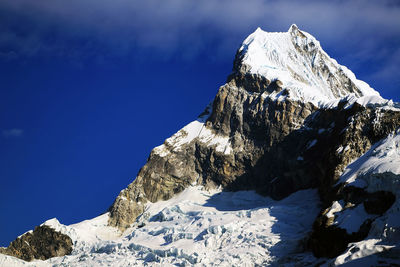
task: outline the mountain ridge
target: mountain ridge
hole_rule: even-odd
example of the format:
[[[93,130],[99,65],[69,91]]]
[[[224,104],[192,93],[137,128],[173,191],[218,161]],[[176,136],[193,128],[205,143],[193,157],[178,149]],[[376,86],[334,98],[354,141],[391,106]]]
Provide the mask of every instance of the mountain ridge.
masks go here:
[[[200,119],[198,123],[194,122],[191,124],[197,124],[197,129],[190,129],[186,131],[185,127],[172,137],[180,148],[184,144],[192,142],[198,137],[202,138],[201,133],[204,129],[212,129],[215,133],[209,133],[206,138],[220,136],[220,142],[215,143],[217,154],[219,145],[223,146],[231,152],[232,141],[238,145],[238,150],[242,149],[243,138],[237,135],[246,135],[254,133],[249,133],[243,127],[243,112],[246,112],[245,105],[257,105],[252,107],[250,123],[269,118],[255,118],[256,114],[264,111],[268,111],[268,117],[273,117],[270,124],[277,124],[275,132],[270,134],[270,141],[265,145],[270,146],[293,130],[297,130],[298,127],[293,124],[302,125],[306,117],[317,110],[319,106],[315,106],[313,99],[291,99],[292,88],[286,88],[277,77],[254,73],[248,67],[246,63],[246,57],[247,53],[243,53],[243,47],[254,41],[254,34],[258,38],[270,35],[258,29],[246,39],[236,55],[234,63],[233,72],[228,78],[227,84],[221,87],[213,103],[212,111],[205,111],[210,113],[210,117],[205,120],[205,126],[201,121],[205,119]],[[174,144],[169,144],[170,138],[164,144],[154,149],[149,158],[150,164],[153,155],[156,171],[151,173],[146,172],[148,164],[139,172],[138,179],[140,184],[142,177],[158,176],[153,182],[151,178],[148,178],[150,184],[144,185],[149,187],[150,202],[171,197],[174,191],[179,192],[186,186],[193,183],[193,179],[188,181],[171,177],[161,164],[171,164],[167,161],[165,162],[157,160],[157,155],[162,157],[168,152],[158,153],[166,147],[175,152],[178,158],[176,163],[187,162],[187,155],[180,156]],[[372,96],[371,102],[367,101],[363,102],[365,106],[370,105],[379,104],[390,109],[395,109],[390,101],[383,100],[375,90],[365,86],[367,94],[358,93],[360,97],[367,96]],[[340,103],[347,103],[346,109],[348,108],[359,100],[352,95],[353,91],[349,91],[346,96],[338,95],[338,98],[330,99],[331,104],[327,106],[323,104],[323,108],[331,108],[338,107]],[[155,195],[154,191],[154,187],[161,186],[154,181],[162,182],[166,179],[161,175],[169,176],[170,181],[166,183],[175,184],[180,184],[179,188],[172,189],[167,186],[169,192],[165,194]],[[136,199],[139,204],[144,201],[146,193],[132,187],[128,187],[128,191],[132,188],[132,192],[135,191],[134,195],[125,194],[126,191],[122,192],[123,196],[121,204],[126,210],[126,203],[122,204],[126,200]],[[272,33],[272,35],[283,36],[286,40],[292,44],[290,37],[294,34],[298,34],[306,37],[310,34],[298,30],[297,26],[292,25],[287,33]],[[187,173],[187,167],[183,172],[173,176],[177,177],[182,176],[199,178],[202,175],[197,172],[198,166],[192,166],[190,173]],[[219,168],[226,170],[235,165],[234,163],[226,165],[227,159],[218,155],[221,161]],[[259,144],[252,144],[249,149],[254,151],[250,154],[262,154],[262,149]],[[111,206],[111,218],[116,218],[121,215],[116,211],[118,205]],[[139,206],[125,213],[130,214],[140,214],[144,209]],[[225,177],[225,174],[216,170],[209,176],[216,176]],[[283,113],[288,113],[291,119],[278,117]],[[269,129],[256,129],[265,132],[272,131],[274,127],[269,126]],[[119,225],[118,221],[110,221],[111,225]],[[351,77],[346,79],[349,80],[356,76],[347,70]],[[289,103],[294,107],[289,107],[290,111],[286,112],[288,108],[285,103]],[[237,120],[239,125],[233,125],[232,118]],[[238,171],[238,176],[246,172],[243,169]],[[217,184],[222,181],[224,184],[224,178],[218,178]],[[177,171],[176,166],[171,166],[172,172]],[[315,38],[309,37],[311,43],[315,42]],[[353,90],[355,83],[353,82],[349,88]],[[252,131],[250,126],[246,123],[245,127],[250,128],[250,132]],[[282,109],[279,115],[275,112],[280,109]],[[213,183],[217,181],[206,181],[205,183]],[[277,107],[268,108],[268,104]],[[191,147],[191,150],[196,153],[195,148]],[[356,83],[363,84],[359,81],[355,80]],[[231,126],[237,127],[233,131]],[[281,119],[285,121],[282,126]],[[257,135],[254,139],[260,139]],[[254,155],[246,155],[250,158]],[[195,162],[194,158],[189,162]],[[322,56],[327,53],[321,52]],[[328,61],[332,60],[327,56]],[[235,142],[235,138],[240,139]],[[319,43],[316,47],[320,48]],[[194,135],[192,131],[197,132]],[[334,64],[338,65],[335,60]],[[258,93],[257,97],[254,93]],[[287,97],[289,101],[285,101]],[[242,128],[238,130],[238,126]],[[227,176],[227,180],[231,179]]]

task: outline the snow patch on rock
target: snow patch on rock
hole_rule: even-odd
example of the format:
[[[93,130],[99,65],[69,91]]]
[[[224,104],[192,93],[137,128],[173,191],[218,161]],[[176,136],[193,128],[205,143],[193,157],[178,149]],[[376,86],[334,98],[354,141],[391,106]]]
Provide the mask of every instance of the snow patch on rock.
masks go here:
[[[182,151],[184,145],[196,140],[209,146],[215,146],[215,151],[228,155],[232,153],[232,148],[229,136],[226,136],[219,134],[214,133],[213,130],[208,128],[205,123],[210,114],[211,106],[210,104],[206,109],[208,114],[200,117],[196,120],[190,123],[184,127],[172,136],[165,140],[164,144],[154,148],[152,152],[162,157],[166,157],[169,153]]]

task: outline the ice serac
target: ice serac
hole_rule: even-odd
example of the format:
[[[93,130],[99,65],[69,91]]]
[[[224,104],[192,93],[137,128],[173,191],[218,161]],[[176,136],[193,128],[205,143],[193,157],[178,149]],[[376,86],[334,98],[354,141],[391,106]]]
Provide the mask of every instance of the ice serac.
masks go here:
[[[123,230],[134,224],[138,216],[144,213],[147,204],[169,199],[192,184],[203,185],[207,188],[221,186],[226,190],[255,190],[261,194],[281,199],[301,189],[318,188],[323,201],[329,206],[336,194],[332,188],[347,165],[367,151],[372,145],[394,131],[400,124],[400,114],[397,104],[382,98],[379,93],[360,80],[349,70],[328,56],[314,37],[292,25],[288,32],[270,33],[258,29],[246,39],[237,51],[232,72],[224,85],[220,87],[214,100],[196,120],[190,123],[152,151],[147,162],[139,172],[136,179],[120,193],[111,207],[109,224]]]

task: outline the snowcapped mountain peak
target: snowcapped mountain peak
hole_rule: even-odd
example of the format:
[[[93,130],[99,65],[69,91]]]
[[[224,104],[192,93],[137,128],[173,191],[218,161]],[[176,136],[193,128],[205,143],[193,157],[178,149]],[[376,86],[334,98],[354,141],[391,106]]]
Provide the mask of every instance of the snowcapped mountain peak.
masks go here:
[[[169,266],[173,265],[208,266],[336,266],[340,265],[373,266],[399,266],[400,222],[400,104],[383,99],[378,93],[325,53],[317,39],[292,24],[287,32],[270,33],[258,28],[244,41],[235,58],[233,72],[201,115],[154,149],[132,183],[121,191],[107,212],[95,218],[71,225],[63,225],[55,218],[49,220],[20,236],[6,248],[0,247],[0,266]],[[374,104],[362,109],[354,103],[364,106]]]
[[[357,98],[365,96],[376,96],[370,99],[380,100],[377,102],[382,102],[380,95],[366,83],[357,79],[354,74],[344,66],[340,65],[323,50],[318,40],[310,34],[301,30],[293,23],[287,32],[265,32],[260,27],[246,38],[239,50],[239,54],[241,61],[240,65],[245,69],[247,73],[260,75],[271,81],[279,80],[282,85],[281,90],[285,89],[289,94],[289,98],[295,100],[299,100],[303,102],[310,102],[317,106],[331,106],[338,103],[340,99],[351,96]]]

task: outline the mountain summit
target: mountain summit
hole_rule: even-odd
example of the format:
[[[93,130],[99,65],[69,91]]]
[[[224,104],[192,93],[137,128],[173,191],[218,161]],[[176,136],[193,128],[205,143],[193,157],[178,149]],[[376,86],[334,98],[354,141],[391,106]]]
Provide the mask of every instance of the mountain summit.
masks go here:
[[[352,72],[328,56],[314,37],[292,25],[287,32],[273,33],[265,32],[259,28],[246,39],[237,51],[232,72],[224,85],[220,87],[215,98],[198,118],[184,127],[151,152],[147,162],[141,169],[134,181],[121,191],[107,213],[93,219],[69,226],[62,225],[56,220],[51,220],[23,235],[0,252],[27,260],[48,259],[40,262],[43,266],[52,265],[157,265],[174,264],[207,266],[220,265],[288,265],[307,266],[319,264],[367,263],[399,264],[398,252],[400,224],[400,202],[399,143],[400,105],[382,98],[377,91],[355,77]],[[0,265],[23,264],[11,256],[0,256]],[[52,249],[50,253],[42,246],[44,240]]]
[[[373,89],[366,83],[357,79],[351,71],[328,56],[316,39],[308,33],[300,30],[294,23],[287,32],[265,32],[259,28],[248,37],[244,41],[238,52],[238,64],[237,69],[243,72],[260,75],[264,77],[270,81],[279,80],[282,87],[286,89],[292,100],[299,100],[305,102],[310,102],[317,106],[322,106],[337,103],[337,100],[352,95],[356,97],[370,97],[375,96],[374,101],[383,101],[378,92]],[[279,97],[278,91],[273,97]]]

